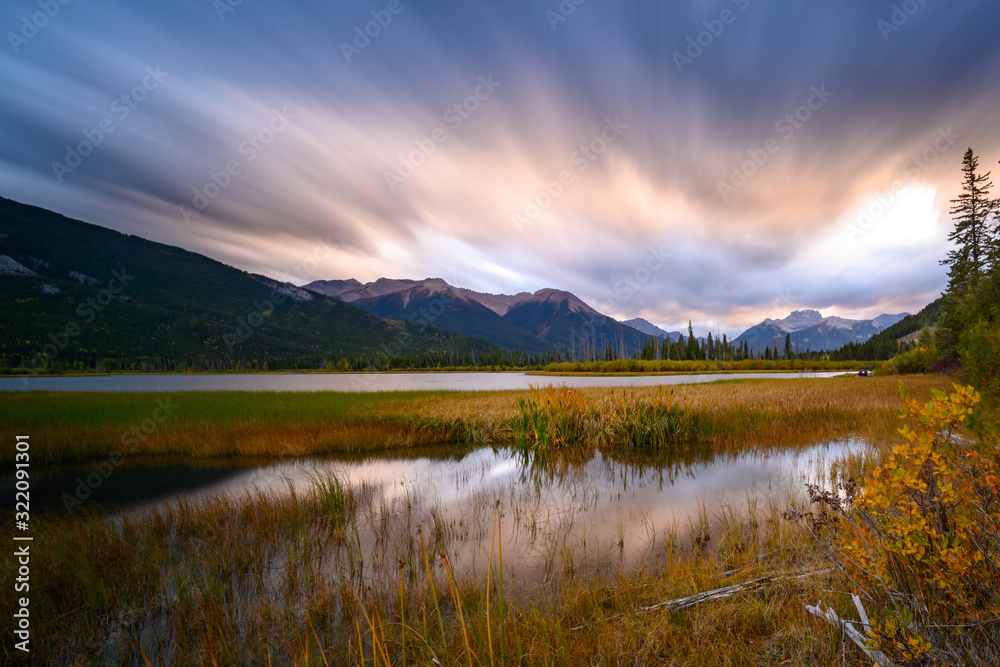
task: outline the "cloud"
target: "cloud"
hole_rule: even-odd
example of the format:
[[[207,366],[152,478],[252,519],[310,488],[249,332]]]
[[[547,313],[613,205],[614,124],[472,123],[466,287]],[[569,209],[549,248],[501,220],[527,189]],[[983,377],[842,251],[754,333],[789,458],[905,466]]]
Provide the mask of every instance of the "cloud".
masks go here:
[[[738,332],[775,308],[809,307],[872,317],[888,307],[917,310],[946,284],[937,260],[946,252],[947,200],[956,194],[961,152],[972,145],[987,166],[1000,157],[1000,137],[992,120],[1000,101],[1000,47],[992,33],[1000,14],[997,3],[927,3],[886,34],[892,9],[854,0],[832,6],[776,6],[753,0],[688,3],[586,3],[556,22],[559,3],[444,2],[373,5],[253,2],[219,15],[210,3],[187,0],[163,9],[112,1],[66,6],[26,43],[0,54],[0,99],[6,111],[0,131],[0,171],[10,197],[207,254],[246,269],[293,280],[318,242],[331,248],[310,278],[442,277],[461,285],[497,292],[562,287],[621,318],[640,315],[670,329],[688,321]],[[52,166],[107,117],[115,129],[60,183]],[[894,185],[907,192],[863,238],[847,239],[846,227]],[[110,106],[141,83],[149,66],[170,73],[122,118]],[[670,261],[624,297],[626,286],[660,245],[669,248]],[[0,24],[16,31],[28,9],[9,3],[0,10]],[[271,127],[277,111],[289,117],[278,132]],[[692,59],[679,72],[676,53]]]

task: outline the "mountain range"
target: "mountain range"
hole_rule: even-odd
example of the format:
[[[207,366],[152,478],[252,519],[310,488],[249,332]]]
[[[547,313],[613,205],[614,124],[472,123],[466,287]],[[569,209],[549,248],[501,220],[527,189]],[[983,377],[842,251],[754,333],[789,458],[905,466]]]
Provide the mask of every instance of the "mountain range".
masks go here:
[[[777,347],[779,352],[783,352],[786,335],[790,337],[794,352],[819,351],[837,349],[849,343],[859,343],[865,341],[908,316],[910,313],[884,314],[869,320],[853,320],[837,317],[825,317],[817,310],[796,310],[784,319],[768,319],[748,329],[733,341],[736,346],[746,343],[751,352],[759,353],[768,347]]]
[[[282,357],[350,358],[384,351],[400,354],[487,352],[495,348],[487,342],[437,327],[382,318],[342,301],[229,266],[199,254],[64,217],[52,212],[0,198],[0,300],[4,311],[0,321],[0,355],[11,367],[25,363],[36,369],[61,366],[67,361],[93,364],[105,358],[120,359],[164,358],[259,359]]]
[[[648,335],[656,337],[662,340],[668,338],[672,342],[677,342],[683,333],[679,331],[667,331],[657,326],[642,318],[633,318],[633,319],[621,321],[621,323]]]
[[[307,289],[348,302],[369,312],[386,318],[428,322],[465,335],[478,337],[499,346],[535,353],[560,351],[574,357],[602,355],[609,346],[619,355],[630,356],[640,350],[648,335],[600,313],[569,292],[553,289],[507,295],[488,294],[453,286],[438,277],[421,280],[398,280],[383,278],[366,284],[353,279],[317,281],[304,285]]]
[[[621,323],[599,312],[570,292],[550,288],[510,295],[485,293],[451,285],[438,277],[421,280],[380,279],[364,284],[357,280],[320,280],[301,287],[243,271],[196,253],[61,216],[52,212],[0,198],[0,296],[5,308],[0,323],[0,358],[94,362],[103,358],[355,358],[362,355],[493,354],[503,349],[532,354],[560,353],[572,359],[603,358],[609,347],[618,356],[633,356],[652,338],[677,340],[682,332],[666,330],[638,317]],[[799,310],[780,320],[765,319],[732,341],[760,354],[767,345],[782,348],[789,333],[795,350],[822,351],[865,341],[906,317],[906,313],[859,320],[825,317],[815,310]]]

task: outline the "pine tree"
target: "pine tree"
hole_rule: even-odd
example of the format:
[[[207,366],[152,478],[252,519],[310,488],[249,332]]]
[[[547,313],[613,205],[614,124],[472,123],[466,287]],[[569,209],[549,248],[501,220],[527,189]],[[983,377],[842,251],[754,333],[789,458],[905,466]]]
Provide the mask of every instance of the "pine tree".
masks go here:
[[[988,271],[994,275],[1000,275],[1000,198],[992,200],[992,207],[994,214],[992,228],[988,228],[988,255],[987,259],[988,267]]]
[[[978,158],[969,147],[963,158],[962,172],[964,176],[961,195],[950,201],[953,205],[950,212],[956,222],[955,227],[947,238],[958,246],[950,251],[941,264],[950,266],[948,293],[963,294],[968,286],[974,288],[982,274],[993,249],[993,236],[988,221],[997,203],[988,197],[992,184],[989,179],[991,172],[978,174]]]
[[[992,184],[989,179],[990,173],[978,174],[979,162],[970,147],[963,156],[962,169],[963,174],[962,193],[952,203],[951,213],[955,222],[955,227],[947,238],[956,245],[940,263],[949,266],[949,283],[944,294],[945,304],[940,313],[936,335],[936,345],[942,357],[949,360],[957,360],[957,349],[966,318],[963,308],[967,295],[974,292],[987,266],[995,256],[996,241],[994,232],[987,223],[998,203],[988,197]]]
[[[784,346],[784,359],[792,359],[793,355],[790,334],[786,333],[785,341]]]
[[[696,337],[695,337],[691,321],[689,319],[688,334],[688,340],[687,344],[688,348],[687,354],[687,358],[693,360],[699,359],[701,355],[700,352],[700,347]]]

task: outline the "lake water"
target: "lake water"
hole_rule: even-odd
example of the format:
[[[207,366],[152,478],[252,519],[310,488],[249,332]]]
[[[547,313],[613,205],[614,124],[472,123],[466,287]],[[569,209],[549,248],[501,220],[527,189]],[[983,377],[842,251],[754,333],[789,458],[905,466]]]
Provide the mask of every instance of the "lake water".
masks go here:
[[[62,377],[29,376],[0,378],[0,391],[152,392],[213,391],[334,391],[350,392],[371,391],[464,390],[514,390],[527,389],[529,385],[554,384],[578,388],[591,387],[651,386],[704,383],[730,379],[795,379],[839,376],[844,372],[795,372],[633,376],[539,376],[518,372],[426,372],[422,373],[277,373],[255,374],[150,374]]]
[[[846,454],[866,450],[862,441],[840,441],[800,449],[718,456],[700,450],[665,461],[620,462],[597,453],[556,464],[539,462],[529,455],[509,449],[442,447],[371,457],[312,458],[278,462],[243,460],[192,466],[191,462],[155,462],[118,469],[89,493],[80,484],[95,473],[91,466],[33,471],[32,500],[36,513],[65,511],[65,498],[86,496],[74,509],[101,507],[113,514],[159,510],[181,500],[197,504],[220,494],[240,496],[264,493],[276,497],[313,493],[317,481],[334,476],[360,498],[353,522],[368,577],[395,572],[396,561],[411,556],[418,528],[446,548],[458,571],[470,576],[482,576],[496,538],[494,530],[499,511],[505,570],[522,580],[540,582],[574,571],[610,571],[616,568],[656,563],[664,555],[664,540],[672,530],[685,537],[702,518],[721,520],[728,508],[746,519],[751,498],[762,509],[773,501],[784,507],[788,498],[802,492],[805,483],[829,483],[832,464]],[[13,496],[13,478],[6,479],[0,496]]]

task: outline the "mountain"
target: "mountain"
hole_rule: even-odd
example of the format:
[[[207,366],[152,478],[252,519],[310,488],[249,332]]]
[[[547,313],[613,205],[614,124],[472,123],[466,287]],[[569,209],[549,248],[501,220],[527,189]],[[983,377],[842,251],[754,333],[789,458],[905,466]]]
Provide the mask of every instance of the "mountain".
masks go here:
[[[882,331],[860,344],[849,344],[830,357],[841,359],[872,360],[887,360],[900,352],[900,342],[915,342],[925,324],[932,327],[937,321],[940,311],[944,304],[944,297],[940,297],[933,302],[924,307],[920,312],[914,315],[909,315],[888,326]]]
[[[609,346],[620,356],[630,356],[641,351],[643,345],[649,336],[598,312],[571,293],[553,289],[542,289],[511,307],[504,316],[505,320],[547,341],[567,346],[570,355],[577,358],[600,357]]]
[[[790,335],[793,349],[799,352],[833,350],[850,343],[861,343],[910,315],[906,313],[893,315],[884,314],[870,320],[853,320],[837,317],[823,317],[820,312],[813,310],[799,310],[780,320],[768,319],[748,329],[732,342],[738,346],[746,342],[751,352],[760,353],[767,347],[777,346],[779,353],[783,352],[786,335]]]
[[[5,315],[0,320],[0,364],[17,365],[25,358],[43,366],[60,366],[67,362],[149,358],[199,358],[262,359],[280,357],[353,357],[386,351],[404,355],[440,351],[494,350],[487,342],[434,327],[380,318],[350,304],[226,265],[198,254],[66,217],[0,197],[0,295]]]
[[[532,296],[528,291],[512,295],[480,293],[466,288],[452,286],[441,279],[431,278],[422,281],[402,279],[398,280],[382,278],[365,285],[354,279],[344,280],[317,280],[303,287],[352,303],[361,300],[393,293],[400,293],[415,288],[426,287],[430,289],[438,289],[443,284],[454,290],[465,299],[477,302],[501,316],[505,315],[509,308]]]
[[[681,337],[682,333],[678,331],[673,331],[669,332],[653,324],[642,318],[636,318],[623,321],[619,323],[637,330],[647,335],[664,339],[668,337],[671,342],[676,342]]]
[[[429,278],[421,281],[382,279],[364,285],[355,280],[337,281],[316,281],[305,286],[310,290],[336,297],[376,315],[390,319],[428,323],[465,335],[478,337],[499,346],[531,353],[549,352],[565,346],[559,341],[545,341],[502,318],[512,304],[531,295],[524,293],[515,296],[482,294],[471,290],[455,287],[438,278]]]
[[[533,293],[523,292],[513,295],[488,294],[453,286],[441,279],[403,280],[382,278],[366,284],[353,280],[315,281],[304,288],[338,298],[380,316],[397,319],[426,318],[434,324],[459,333],[480,337],[499,346],[530,352],[565,351],[572,357],[587,358],[603,354],[609,345],[620,355],[631,355],[640,350],[648,335],[599,313],[573,294],[555,289],[543,289]]]

